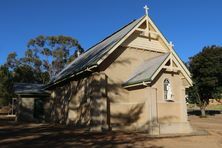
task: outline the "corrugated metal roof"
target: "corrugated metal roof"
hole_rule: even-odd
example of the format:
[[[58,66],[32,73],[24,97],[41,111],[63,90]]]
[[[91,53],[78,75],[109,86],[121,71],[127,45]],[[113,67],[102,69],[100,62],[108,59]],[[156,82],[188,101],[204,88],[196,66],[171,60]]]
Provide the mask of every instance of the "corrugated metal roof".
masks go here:
[[[68,77],[69,76],[74,74],[80,72],[80,71],[97,64],[97,63],[103,56],[107,54],[112,47],[114,46],[126,35],[144,18],[144,16],[140,18],[136,20],[135,20],[116,32],[111,35],[100,42],[86,51],[86,52],[81,55],[71,63],[68,65],[50,81],[51,84]]]
[[[161,55],[157,57],[150,59],[149,59],[145,61],[136,69],[135,70],[131,77],[122,85],[126,86],[131,85],[144,82],[144,81],[146,82],[150,82],[153,75],[158,69],[170,54],[171,53],[168,53]]]
[[[22,83],[15,83],[13,87],[14,88],[14,92],[15,94],[24,95],[46,95],[50,94],[48,92],[44,90],[44,85],[42,84],[38,84]]]

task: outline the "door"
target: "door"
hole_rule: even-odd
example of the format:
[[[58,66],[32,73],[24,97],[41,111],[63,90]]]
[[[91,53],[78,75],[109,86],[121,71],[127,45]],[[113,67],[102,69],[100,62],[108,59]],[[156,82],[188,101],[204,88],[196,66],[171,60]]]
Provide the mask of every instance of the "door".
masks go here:
[[[35,99],[34,102],[34,118],[36,119],[43,120],[44,118],[44,108],[43,104],[44,106],[43,101],[41,98],[37,98],[39,99]]]

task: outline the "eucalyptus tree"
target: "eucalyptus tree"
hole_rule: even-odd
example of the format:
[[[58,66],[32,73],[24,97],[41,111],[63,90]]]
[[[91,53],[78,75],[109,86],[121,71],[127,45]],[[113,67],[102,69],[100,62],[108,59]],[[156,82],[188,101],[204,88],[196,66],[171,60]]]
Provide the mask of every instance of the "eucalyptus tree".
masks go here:
[[[31,60],[32,58],[34,64],[31,66],[35,66],[35,68],[43,71],[47,71],[48,72],[50,77],[52,78],[54,76],[63,69],[66,65],[72,61],[77,57],[77,53],[83,53],[84,51],[83,49],[77,40],[73,38],[72,37],[59,35],[60,36],[39,36],[35,38],[30,40],[27,45],[28,49],[27,51],[33,51]],[[40,61],[37,59],[41,59]]]

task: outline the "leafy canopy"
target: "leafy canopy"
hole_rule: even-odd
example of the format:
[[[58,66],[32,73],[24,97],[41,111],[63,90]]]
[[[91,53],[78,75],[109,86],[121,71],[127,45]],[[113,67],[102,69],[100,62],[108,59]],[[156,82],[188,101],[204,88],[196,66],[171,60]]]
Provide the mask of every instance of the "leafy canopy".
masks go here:
[[[0,105],[7,105],[10,100],[12,97],[12,85],[13,81],[12,80],[12,76],[8,68],[4,66],[0,66]]]
[[[51,78],[52,77],[56,75],[56,74],[62,70],[65,66],[76,58],[78,53],[82,53],[84,51],[82,47],[80,45],[77,40],[71,37],[65,36],[59,35],[61,36],[46,36],[48,37],[43,36],[39,36],[35,38],[30,40],[28,43],[28,50],[26,51],[27,55],[25,59],[28,62],[34,60],[35,65],[37,69],[44,71],[48,71]]]
[[[194,83],[194,85],[190,90],[190,97],[201,105],[205,105],[205,106],[209,103],[209,99],[214,98],[222,98],[222,47],[218,46],[207,46],[209,47],[204,47],[202,51],[194,56],[190,58],[189,64],[189,68],[192,74],[192,78]]]
[[[40,83],[45,84],[68,64],[72,61],[80,54],[84,52],[83,48],[81,46],[76,39],[72,38],[73,37],[58,35],[60,36],[43,36],[41,35],[28,41],[27,48],[25,52],[24,57],[18,58],[16,52],[13,52],[8,55],[7,60],[4,65],[0,67],[0,104],[6,105],[9,101],[13,94],[12,92],[13,83]]]
[[[78,54],[85,52],[81,46],[76,39],[66,36],[42,36],[42,35],[28,41],[27,48],[25,52],[25,56],[21,58],[18,58],[15,52],[9,54],[5,65],[14,73],[15,79],[16,82],[37,83],[46,83],[59,72],[68,64],[76,58]]]

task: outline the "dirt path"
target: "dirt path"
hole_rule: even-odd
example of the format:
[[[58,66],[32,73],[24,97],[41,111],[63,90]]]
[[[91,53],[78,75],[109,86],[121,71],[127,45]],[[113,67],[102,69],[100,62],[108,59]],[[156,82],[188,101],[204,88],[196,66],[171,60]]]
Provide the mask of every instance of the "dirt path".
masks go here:
[[[214,116],[210,116],[207,118],[200,118],[197,116],[190,116],[189,119],[192,126],[193,127],[197,129],[201,129],[206,130],[209,132],[209,135],[205,136],[196,136],[186,137],[170,138],[166,138],[160,139],[154,142],[156,144],[159,146],[160,146],[168,148],[222,148],[222,115],[216,115]]]
[[[206,136],[189,136],[185,137],[163,138],[150,138],[145,135],[147,134],[135,133],[118,133],[114,132],[110,133],[90,133],[75,129],[71,128],[55,126],[46,124],[36,124],[14,125],[0,125],[0,147],[54,147],[117,147],[135,147],[158,148],[216,148],[222,148],[222,114],[218,114],[204,119],[197,116],[190,116],[189,118],[190,122],[194,128],[203,129],[207,130],[210,134]]]

